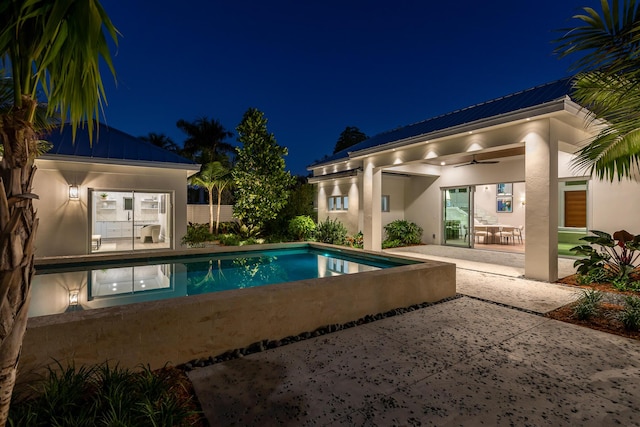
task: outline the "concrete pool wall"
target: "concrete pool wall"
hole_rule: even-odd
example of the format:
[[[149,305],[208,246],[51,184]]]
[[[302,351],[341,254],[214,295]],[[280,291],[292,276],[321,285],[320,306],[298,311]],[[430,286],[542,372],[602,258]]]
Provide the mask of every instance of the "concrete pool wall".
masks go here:
[[[434,302],[456,295],[455,264],[434,261],[425,261],[420,263],[361,273],[308,280],[135,304],[32,318],[28,322],[19,369],[21,375],[36,372],[56,360],[64,365],[72,360],[76,366],[107,361],[116,362],[122,367],[132,368],[148,364],[153,370],[168,364],[181,364],[196,358],[215,356],[229,350],[245,347],[257,341],[281,339],[332,324],[342,324],[365,316],[425,302]]]

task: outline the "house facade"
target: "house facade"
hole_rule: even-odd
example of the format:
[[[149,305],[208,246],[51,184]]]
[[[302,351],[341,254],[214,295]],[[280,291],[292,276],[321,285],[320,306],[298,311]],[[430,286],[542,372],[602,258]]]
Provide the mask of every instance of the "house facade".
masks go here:
[[[36,257],[74,256],[98,253],[177,248],[186,231],[187,218],[187,177],[199,171],[199,166],[191,161],[140,139],[104,125],[98,126],[90,143],[87,129],[79,129],[74,142],[70,125],[55,131],[43,138],[53,144],[53,148],[35,161],[37,169],[32,189],[40,198],[33,203],[40,219],[36,242]]]
[[[340,220],[351,233],[363,231],[365,249],[381,250],[385,225],[398,218],[414,222],[423,228],[422,243],[481,248],[488,238],[477,231],[489,229],[493,243],[523,244],[525,253],[525,277],[554,282],[558,277],[558,232],[585,234],[590,230],[614,231],[624,229],[634,233],[640,226],[636,218],[640,203],[640,186],[636,181],[602,182],[571,166],[574,153],[594,135],[593,130],[586,127],[585,111],[571,99],[571,80],[563,79],[377,135],[310,166],[313,175],[310,181],[318,186],[318,217],[321,222],[327,218]],[[511,239],[501,240],[500,230],[516,230],[521,230],[521,236],[511,235]]]

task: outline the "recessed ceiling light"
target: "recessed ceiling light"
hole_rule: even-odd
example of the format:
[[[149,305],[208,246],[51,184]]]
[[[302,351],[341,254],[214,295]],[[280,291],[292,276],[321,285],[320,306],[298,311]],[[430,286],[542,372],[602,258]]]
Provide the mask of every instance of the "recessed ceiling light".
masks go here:
[[[443,161],[439,164],[442,166],[446,165],[446,162]]]
[[[469,131],[468,134],[472,134],[473,132],[474,131]]]

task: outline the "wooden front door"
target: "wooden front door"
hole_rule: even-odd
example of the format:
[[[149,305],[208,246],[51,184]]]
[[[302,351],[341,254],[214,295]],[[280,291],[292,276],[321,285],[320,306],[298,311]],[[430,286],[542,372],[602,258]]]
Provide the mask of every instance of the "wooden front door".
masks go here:
[[[572,227],[585,228],[587,223],[586,218],[586,190],[580,190],[576,191],[568,191],[564,192],[564,227]]]

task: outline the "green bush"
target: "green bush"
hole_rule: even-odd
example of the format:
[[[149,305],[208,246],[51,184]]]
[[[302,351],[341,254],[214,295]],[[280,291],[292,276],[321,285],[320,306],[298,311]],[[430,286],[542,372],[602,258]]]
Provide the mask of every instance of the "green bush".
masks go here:
[[[221,245],[228,246],[239,246],[241,241],[240,237],[234,234],[225,234],[217,236]]]
[[[319,223],[316,229],[316,238],[319,242],[338,245],[344,245],[346,241],[347,231],[346,227],[341,222],[327,218],[323,223]]]
[[[214,240],[214,236],[209,232],[209,228],[208,224],[195,224],[189,222],[187,228],[187,233],[182,237],[181,241],[181,245],[185,246],[186,245],[193,246],[191,247],[204,246],[205,242]]]
[[[41,380],[29,385],[30,390],[15,390],[11,404],[8,425],[15,426],[94,426],[98,425],[173,426],[183,426],[192,425],[192,419],[196,413],[194,404],[189,397],[184,397],[182,378],[170,370],[151,371],[147,366],[139,373],[117,367],[111,367],[105,363],[94,367],[57,366],[49,369],[48,374]]]
[[[595,289],[591,289],[589,290],[583,290],[573,309],[573,316],[579,320],[587,320],[598,314],[603,293]]]
[[[308,240],[312,239],[316,230],[316,224],[310,216],[305,215],[301,215],[295,217],[289,221],[288,229],[290,234],[297,240]]]
[[[420,244],[422,235],[423,229],[416,224],[412,222],[404,220],[396,220],[384,226],[388,241],[400,241],[402,244],[397,246],[403,246],[415,244]]]
[[[623,310],[619,315],[619,319],[623,324],[625,328],[630,331],[636,331],[640,330],[640,298],[634,296],[630,296],[625,298],[625,306]]]
[[[397,239],[389,240],[391,239],[387,239],[382,242],[382,248],[384,249],[397,247],[404,246],[403,242]]]

